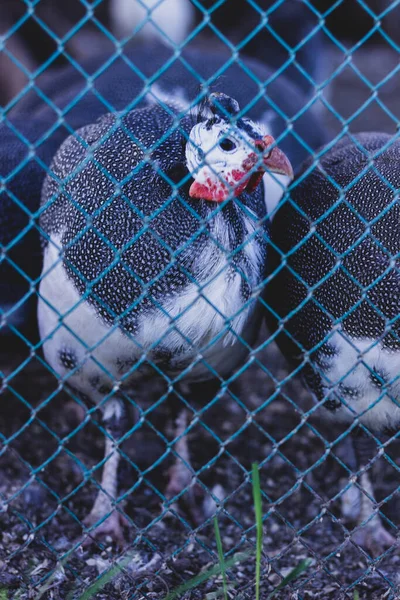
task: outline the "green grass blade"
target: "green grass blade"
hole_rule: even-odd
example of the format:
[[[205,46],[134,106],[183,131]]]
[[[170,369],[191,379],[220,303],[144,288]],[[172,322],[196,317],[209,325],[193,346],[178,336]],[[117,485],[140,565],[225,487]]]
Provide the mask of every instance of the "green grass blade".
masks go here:
[[[253,496],[255,514],[256,524],[256,600],[259,600],[260,596],[261,564],[261,558],[263,538],[262,506],[261,491],[258,463],[252,463],[252,474]]]
[[[0,600],[7,600],[8,598],[8,596],[7,589],[3,588],[1,588],[0,591]]]
[[[212,577],[220,574],[220,565],[216,565],[203,573],[199,575],[194,577],[188,581],[184,583],[174,590],[169,593],[163,600],[174,600],[188,591],[194,588],[203,583]],[[229,559],[224,562],[225,569],[229,568],[240,562],[247,559],[250,555],[250,552],[245,552],[236,555]]]
[[[313,563],[312,559],[304,559],[291,571],[289,573],[280,583],[275,589],[268,597],[267,600],[269,600],[275,596],[277,592],[284,588],[287,584],[296,579]]]
[[[91,585],[87,588],[79,598],[79,600],[91,600],[105,585],[111,581],[122,572],[132,559],[132,556],[129,554],[111,567],[104,573]],[[222,569],[219,564],[198,575],[191,579],[169,593],[163,600],[173,600],[181,595],[185,592],[196,587],[210,578],[219,575]],[[224,562],[224,569],[229,568],[240,562],[244,561],[250,556],[250,552],[236,553],[232,558]]]
[[[90,600],[96,594],[108,583],[113,580],[116,576],[120,575],[132,560],[133,554],[130,552],[104,572],[103,574],[99,576],[97,580],[87,588],[79,598],[78,600]],[[72,599],[75,592],[72,590],[70,594],[67,596],[67,600]]]
[[[79,598],[79,600],[88,600],[92,598],[108,583],[113,580],[116,576],[120,574],[122,570],[123,570],[121,566],[117,564],[110,568],[107,572],[103,574],[92,584],[87,588]]]
[[[60,573],[60,571],[64,572],[64,564],[66,564],[69,559],[69,555],[63,557],[59,562],[51,575],[39,589],[37,594],[34,598],[34,600],[40,600],[52,584],[54,580]]]
[[[357,589],[355,589],[353,595],[353,600],[359,600],[359,593]]]
[[[224,555],[222,545],[221,537],[217,517],[214,517],[214,525],[215,535],[218,553],[221,572],[222,575],[223,585],[224,600],[228,600],[227,587],[227,583],[225,565]]]

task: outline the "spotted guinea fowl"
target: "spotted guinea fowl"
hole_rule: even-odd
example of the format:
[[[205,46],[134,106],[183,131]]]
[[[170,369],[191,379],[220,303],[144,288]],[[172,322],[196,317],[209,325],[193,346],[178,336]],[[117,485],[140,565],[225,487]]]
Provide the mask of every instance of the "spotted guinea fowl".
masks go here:
[[[93,122],[109,110],[122,111],[162,102],[175,97],[188,106],[198,96],[200,83],[216,92],[222,87],[227,94],[234,95],[246,116],[264,125],[269,134],[279,139],[279,146],[286,153],[295,169],[308,156],[309,152],[327,141],[327,134],[314,107],[293,82],[281,76],[275,80],[273,70],[257,61],[242,57],[240,61],[233,62],[230,53],[186,48],[179,55],[159,44],[143,45],[132,47],[124,46],[124,56],[111,61],[109,55],[101,54],[81,62],[84,73],[97,73],[91,88],[81,71],[72,66],[46,72],[35,80],[36,89],[40,89],[40,94],[27,94],[22,97],[0,125],[0,176],[5,184],[0,190],[0,247],[4,252],[4,258],[0,260],[0,335],[7,333],[14,339],[21,332],[36,342],[36,332],[29,331],[35,323],[36,301],[35,282],[39,280],[41,269],[41,255],[36,216],[39,209],[41,189],[52,160],[60,145],[70,133],[89,123]],[[272,209],[283,192],[285,176],[266,176],[268,208]],[[268,82],[260,91],[259,81]],[[153,86],[148,85],[148,81],[157,81]]]
[[[93,526],[109,516],[97,530],[120,537],[119,512],[113,512],[112,501],[117,498],[116,473],[119,455],[113,439],[124,414],[122,388],[132,393],[156,369],[173,384],[175,378],[187,381],[204,381],[216,377],[225,378],[245,359],[258,331],[261,313],[257,299],[265,274],[268,222],[260,180],[266,170],[293,176],[290,162],[259,125],[246,118],[238,118],[238,103],[224,94],[210,94],[207,106],[200,108],[196,116],[168,105],[133,110],[124,116],[109,114],[67,139],[57,154],[43,188],[41,226],[46,236],[38,315],[45,357],[58,376],[79,393],[103,407],[106,430],[106,460],[100,492],[87,522]]]
[[[372,509],[373,492],[365,467],[368,462],[371,438],[359,430],[366,429],[378,434],[398,430],[400,423],[400,388],[398,378],[400,370],[400,282],[398,254],[400,249],[399,219],[400,211],[397,193],[400,183],[400,142],[385,134],[369,133],[354,136],[354,141],[347,139],[324,151],[318,167],[312,170],[310,160],[306,163],[293,187],[289,200],[281,206],[273,223],[271,237],[276,250],[269,258],[271,282],[266,291],[267,317],[271,328],[277,330],[279,346],[290,362],[301,367],[306,381],[317,401],[326,407],[334,420],[355,425],[351,428],[355,436],[353,441],[359,470],[360,500],[359,526],[351,537],[375,553],[395,540],[384,527],[376,508]]]

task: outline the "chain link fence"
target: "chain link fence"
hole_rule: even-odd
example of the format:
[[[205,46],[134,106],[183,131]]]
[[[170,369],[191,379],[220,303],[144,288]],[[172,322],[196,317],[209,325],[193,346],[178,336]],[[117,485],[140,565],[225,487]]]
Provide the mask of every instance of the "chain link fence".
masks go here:
[[[0,3],[0,105],[0,244],[0,598],[282,598],[400,598],[396,542],[371,552],[356,535],[379,512],[381,525],[397,537],[399,446],[396,433],[385,440],[371,434],[374,447],[362,468],[357,463],[350,434],[354,428],[329,419],[275,345],[276,333],[266,328],[264,291],[280,269],[270,267],[270,224],[281,205],[291,202],[290,169],[264,162],[283,151],[296,172],[307,158],[314,169],[328,148],[362,130],[382,130],[396,136],[399,113],[397,95],[399,31],[395,22],[399,4],[286,1],[281,2],[169,0],[77,1],[63,7],[44,0]],[[222,138],[253,160],[237,195],[212,158]],[[189,189],[205,165],[217,188],[221,180],[229,194],[205,212],[197,207]],[[239,219],[229,206],[238,206],[249,220],[237,221],[231,249],[223,219]],[[254,304],[265,311],[247,330],[238,325]],[[183,304],[164,302],[179,285],[193,294]],[[136,315],[152,314],[144,337]],[[262,514],[257,503],[254,463],[260,478]],[[268,171],[258,188],[249,182],[262,169]],[[222,127],[223,134],[204,147],[214,127]],[[244,301],[231,307],[238,281]],[[192,258],[205,255],[201,278]],[[258,568],[261,573],[261,595],[255,582]],[[141,197],[153,198],[150,210]],[[256,277],[249,266],[260,263]],[[262,553],[255,552],[262,533]]]

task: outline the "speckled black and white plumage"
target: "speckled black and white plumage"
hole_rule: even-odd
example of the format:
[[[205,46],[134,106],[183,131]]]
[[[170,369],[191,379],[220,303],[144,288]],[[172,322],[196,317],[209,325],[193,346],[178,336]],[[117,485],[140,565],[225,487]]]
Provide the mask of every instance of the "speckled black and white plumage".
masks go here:
[[[127,114],[109,114],[66,139],[56,155],[43,189],[40,225],[44,233],[44,262],[39,291],[38,320],[45,358],[57,374],[83,398],[101,405],[107,435],[101,488],[86,523],[121,540],[123,536],[118,514],[111,501],[117,497],[118,440],[125,411],[122,390],[133,396],[155,374],[178,388],[182,383],[224,379],[245,361],[261,325],[262,311],[258,298],[266,272],[269,224],[261,179],[266,168],[292,176],[291,164],[262,127],[238,115],[238,103],[224,94],[211,94],[206,105],[191,114],[170,104],[133,110]],[[176,490],[176,482],[166,490]]]
[[[398,255],[400,248],[400,208],[396,191],[400,186],[400,143],[385,134],[370,133],[356,135],[356,142],[345,139],[323,154],[320,165],[301,181],[301,176],[312,164],[308,161],[293,186],[291,197],[278,211],[272,227],[272,240],[279,249],[269,260],[270,273],[276,273],[266,291],[266,301],[273,311],[266,311],[271,328],[282,327],[277,343],[292,363],[303,364],[306,381],[319,401],[325,400],[326,407],[334,411],[335,419],[351,421],[357,415],[361,422],[374,430],[397,429],[400,423],[400,280]],[[282,263],[280,254],[288,256]]]
[[[42,185],[52,160],[60,145],[70,133],[89,123],[93,123],[108,111],[127,111],[131,106],[137,108],[175,98],[188,103],[197,96],[202,83],[212,91],[223,90],[237,99],[246,115],[257,122],[263,122],[271,134],[280,139],[280,146],[296,168],[312,149],[326,142],[327,135],[317,112],[299,88],[283,77],[275,78],[272,70],[256,61],[243,58],[233,64],[230,52],[217,52],[207,49],[185,48],[180,55],[160,44],[124,46],[123,56],[116,56],[112,62],[107,54],[93,57],[82,62],[82,70],[93,76],[93,87],[89,86],[81,71],[72,66],[52,71],[47,71],[34,81],[41,94],[24,94],[0,126],[0,175],[6,180],[6,188],[0,191],[0,245],[7,246],[7,260],[0,261],[0,311],[5,310],[7,315],[6,321],[25,331],[35,320],[37,298],[34,287],[29,288],[28,277],[33,281],[39,277],[42,265],[38,229],[30,222],[29,213],[36,214],[39,208]],[[270,177],[270,185],[275,189],[267,195],[273,208],[284,187],[278,183],[276,178]],[[30,146],[24,140],[35,146],[35,156],[30,155]],[[262,95],[257,81],[270,82],[264,85]],[[0,335],[8,330],[0,322]],[[28,301],[20,306],[21,299],[26,295]],[[156,81],[152,86],[147,87],[147,81]]]
[[[52,168],[54,175],[47,178],[43,189],[41,225],[47,237],[44,246],[44,268],[40,286],[39,321],[45,355],[54,370],[80,392],[97,401],[122,378],[127,385],[143,376],[143,358],[157,365],[168,376],[173,376],[193,364],[188,371],[188,379],[201,380],[229,375],[245,358],[258,330],[261,316],[257,297],[265,274],[268,220],[261,186],[219,207],[218,203],[190,198],[188,191],[193,180],[186,166],[185,150],[189,135],[199,117],[189,114],[175,127],[174,108],[150,107],[133,111],[124,116],[108,115],[67,139],[56,155]]]

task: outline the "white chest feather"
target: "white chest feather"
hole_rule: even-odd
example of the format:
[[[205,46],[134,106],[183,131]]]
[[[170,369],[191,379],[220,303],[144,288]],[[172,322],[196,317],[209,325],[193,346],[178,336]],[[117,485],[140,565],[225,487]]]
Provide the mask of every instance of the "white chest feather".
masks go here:
[[[340,417],[343,421],[350,422],[357,416],[362,423],[373,430],[397,427],[400,422],[400,352],[385,348],[378,340],[352,338],[341,330],[337,330],[329,340],[329,345],[333,351],[332,355],[327,357],[323,369],[323,385],[326,396],[333,391],[342,401],[342,405],[335,413],[335,419]]]
[[[82,298],[67,275],[59,255],[60,239],[53,239],[45,251],[43,274],[41,282],[38,314],[40,331],[46,358],[54,370],[60,375],[67,378],[72,385],[98,402],[102,396],[100,381],[111,388],[123,381],[133,383],[140,375],[140,369],[135,369],[135,363],[143,363],[154,356],[161,349],[165,349],[169,355],[167,375],[173,376],[185,368],[189,379],[207,379],[213,375],[208,365],[223,376],[229,373],[247,357],[247,344],[252,342],[259,327],[260,315],[256,308],[256,297],[244,302],[240,290],[242,276],[231,269],[228,276],[229,262],[224,251],[220,250],[218,260],[215,260],[216,249],[210,245],[209,252],[213,252],[213,270],[204,281],[200,276],[198,283],[194,282],[171,299],[139,316],[137,329],[134,335],[127,334],[117,325],[108,325],[101,320],[92,306]],[[263,259],[258,254],[257,245],[249,243],[247,247],[252,259]],[[202,256],[202,264],[207,265],[210,261],[206,251]],[[65,356],[71,357],[69,363],[64,360]]]

